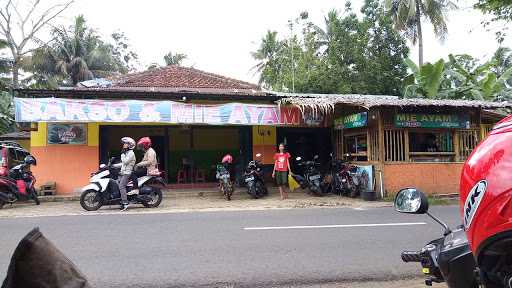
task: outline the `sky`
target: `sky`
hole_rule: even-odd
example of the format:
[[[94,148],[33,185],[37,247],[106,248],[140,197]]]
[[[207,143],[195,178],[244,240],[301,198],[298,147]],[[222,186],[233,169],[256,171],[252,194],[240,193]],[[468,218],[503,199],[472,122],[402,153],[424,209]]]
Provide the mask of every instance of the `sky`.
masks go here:
[[[116,31],[123,31],[129,38],[134,50],[139,54],[141,69],[154,62],[163,63],[163,56],[169,51],[184,53],[190,58],[183,64],[203,70],[242,80],[257,83],[258,77],[251,68],[256,64],[250,53],[256,50],[261,39],[267,30],[275,30],[284,37],[288,33],[287,20],[296,18],[302,11],[308,11],[311,20],[318,25],[324,25],[324,14],[333,9],[343,10],[345,0],[260,0],[256,1],[238,0],[107,0],[77,0],[57,21],[63,23],[70,23],[75,15],[83,14],[90,25],[96,29],[104,36]],[[435,61],[442,57],[446,58],[449,53],[467,53],[478,58],[486,58],[493,54],[498,46],[493,33],[485,30],[480,23],[484,16],[478,11],[470,9],[472,0],[458,0],[458,4],[461,9],[448,13],[449,36],[442,44],[434,37],[431,27],[428,23],[424,23],[425,61]],[[363,0],[353,0],[352,5],[356,11],[361,7]],[[417,49],[412,48],[411,58],[416,61]],[[510,36],[505,43],[511,45]]]

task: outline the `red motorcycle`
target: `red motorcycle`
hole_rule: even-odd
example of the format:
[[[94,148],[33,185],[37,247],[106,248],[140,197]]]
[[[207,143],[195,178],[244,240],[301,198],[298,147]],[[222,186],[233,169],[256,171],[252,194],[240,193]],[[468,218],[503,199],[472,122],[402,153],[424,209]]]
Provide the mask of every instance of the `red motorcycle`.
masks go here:
[[[36,165],[36,160],[33,156],[29,155],[25,157],[24,162],[15,166],[9,170],[8,176],[0,176],[0,210],[6,204],[12,204],[21,200],[34,200],[37,206],[40,204],[35,188],[36,179],[29,169],[31,165]]]

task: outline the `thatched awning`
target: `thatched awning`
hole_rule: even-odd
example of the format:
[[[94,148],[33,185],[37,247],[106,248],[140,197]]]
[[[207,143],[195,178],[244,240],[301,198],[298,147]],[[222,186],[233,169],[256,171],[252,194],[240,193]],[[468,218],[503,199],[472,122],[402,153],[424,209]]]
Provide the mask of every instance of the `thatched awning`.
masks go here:
[[[499,109],[502,108],[512,108],[512,103],[508,102],[475,101],[471,100],[445,100],[401,98],[394,96],[370,95],[346,94],[348,95],[328,94],[302,94],[276,93],[281,99],[277,101],[279,105],[292,105],[297,106],[302,109],[306,108],[325,112],[332,111],[336,105],[340,105],[357,106],[369,109],[373,107],[428,107],[463,108]]]

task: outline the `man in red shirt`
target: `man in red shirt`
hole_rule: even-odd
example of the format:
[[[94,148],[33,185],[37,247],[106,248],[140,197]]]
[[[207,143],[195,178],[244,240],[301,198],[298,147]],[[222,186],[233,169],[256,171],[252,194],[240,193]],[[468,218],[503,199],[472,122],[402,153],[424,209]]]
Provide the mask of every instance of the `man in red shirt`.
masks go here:
[[[285,146],[282,142],[279,146],[279,152],[274,155],[274,161],[275,159],[273,174],[272,172],[272,177],[276,179],[276,182],[279,188],[281,199],[283,200],[288,198],[288,192],[285,190],[288,183],[288,171],[292,176],[293,174],[290,167],[289,160],[290,156],[291,157],[289,153],[285,152]]]

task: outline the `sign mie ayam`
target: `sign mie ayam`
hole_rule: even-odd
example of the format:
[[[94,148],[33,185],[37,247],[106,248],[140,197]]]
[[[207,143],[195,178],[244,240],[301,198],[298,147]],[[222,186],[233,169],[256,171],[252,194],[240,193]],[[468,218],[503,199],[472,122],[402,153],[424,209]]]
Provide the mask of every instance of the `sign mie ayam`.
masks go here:
[[[432,114],[410,113],[400,113],[395,115],[395,126],[402,128],[469,128],[470,123],[469,121],[469,117],[465,116],[461,116],[456,114]]]

